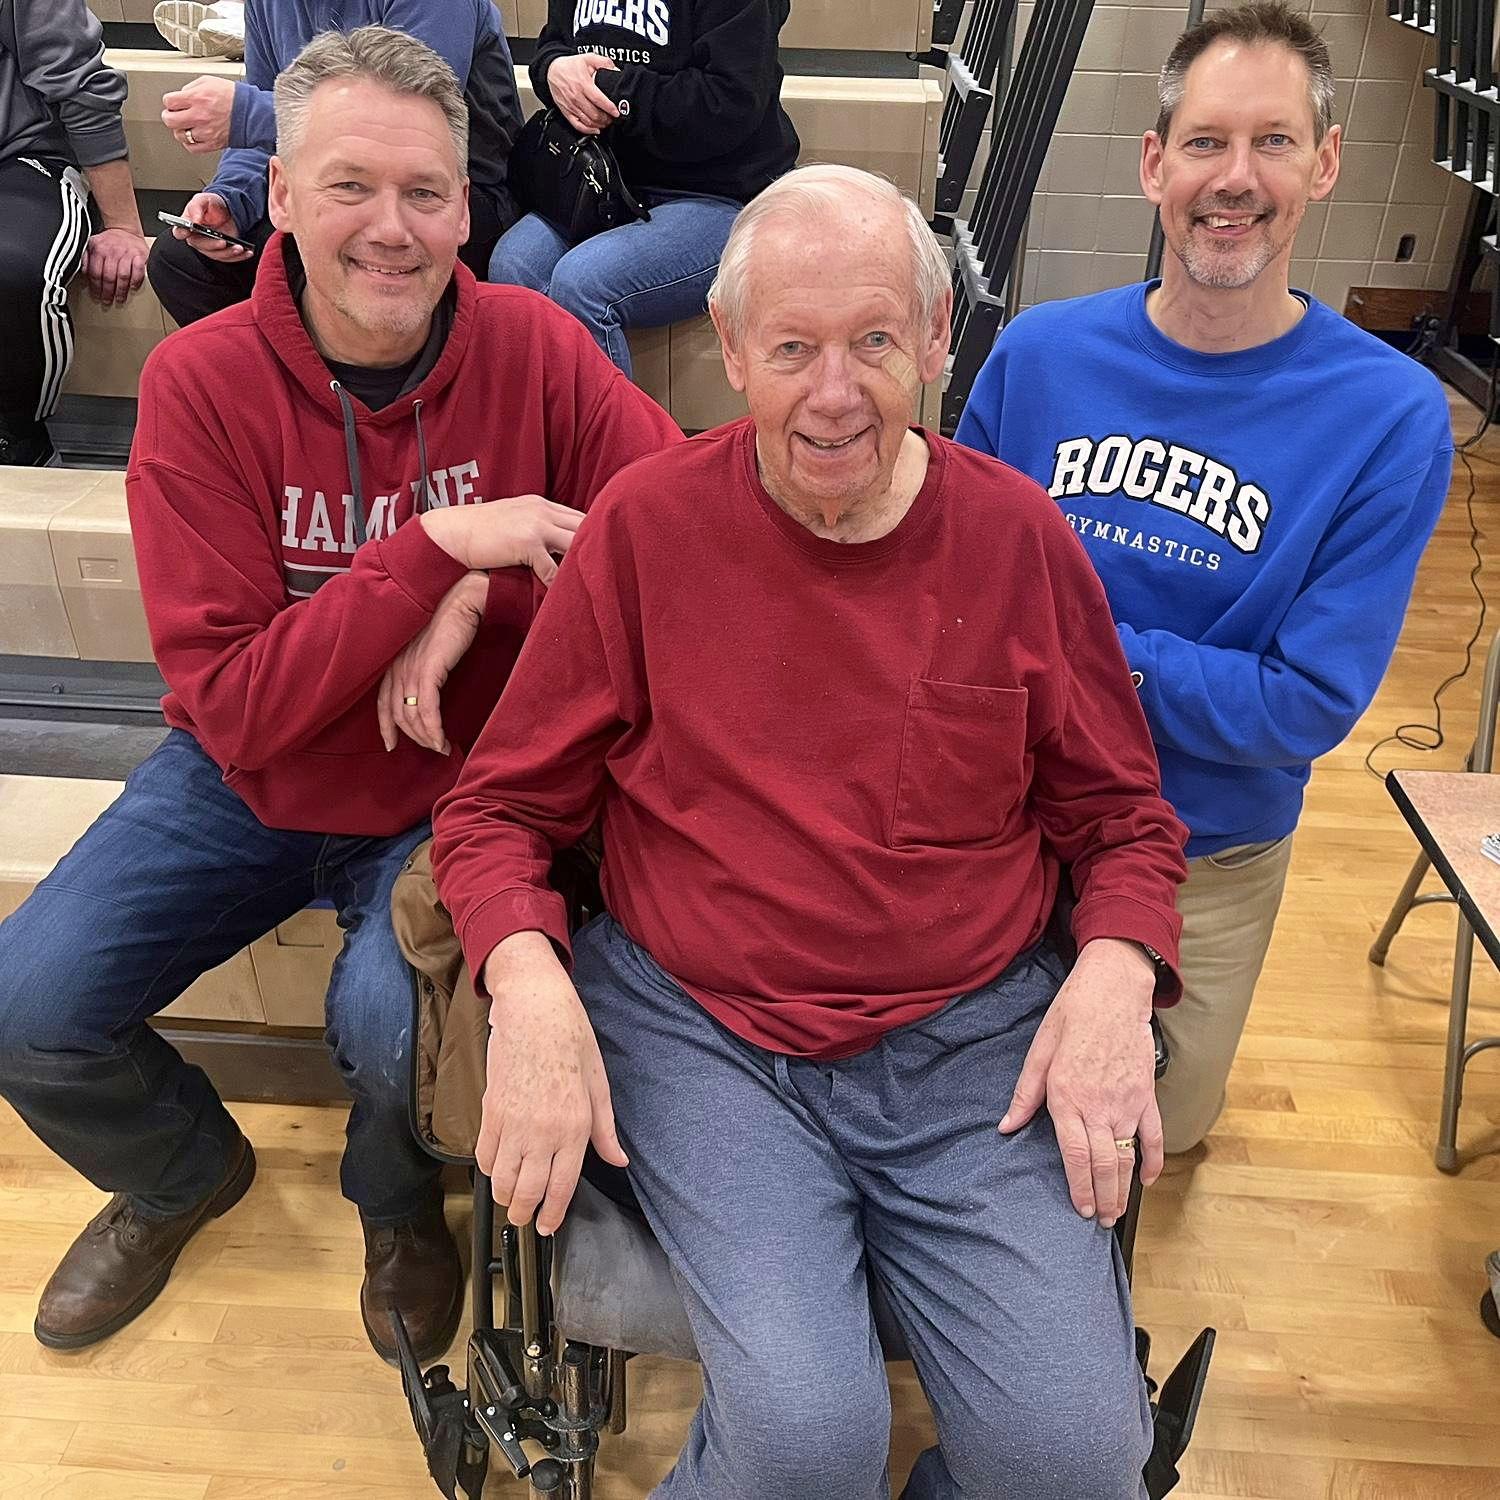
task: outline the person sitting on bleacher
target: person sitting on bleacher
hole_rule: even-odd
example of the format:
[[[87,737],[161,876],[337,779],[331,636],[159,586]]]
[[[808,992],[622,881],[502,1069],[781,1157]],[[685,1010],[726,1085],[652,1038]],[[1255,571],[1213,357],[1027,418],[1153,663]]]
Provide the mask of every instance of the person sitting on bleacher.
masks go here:
[[[81,0],[10,0],[0,4],[0,203],[5,209],[0,235],[0,332],[7,354],[0,366],[0,464],[47,464],[55,455],[45,422],[54,409],[73,356],[73,330],[67,303],[67,286],[82,267],[92,295],[105,306],[121,306],[143,282],[147,249],[136,205],[121,112],[128,88],[122,74],[104,63],[101,26]],[[91,193],[102,228],[91,233],[88,199]]]
[[[391,886],[502,689],[546,583],[598,487],[620,467],[681,437],[667,416],[607,363],[574,321],[534,294],[477,285],[454,255],[466,231],[466,112],[458,82],[442,58],[404,33],[373,27],[319,36],[276,81],[280,155],[270,162],[271,239],[251,301],[164,340],[144,368],[127,491],[142,592],[172,729],[109,808],[0,929],[0,1092],[44,1141],[112,1198],[66,1254],[41,1296],[34,1332],[51,1348],[82,1348],[123,1326],[155,1299],[188,1237],[244,1194],[256,1169],[251,1148],[206,1078],[145,1023],[198,977],[318,898],[333,903],[347,935],[327,996],[328,1042],[354,1100],[341,1179],[364,1224],[367,1252],[361,1307],[374,1348],[393,1358],[392,1302],[431,1356],[449,1343],[462,1305],[460,1262],[444,1222],[437,1169],[409,1131],[411,984],[389,922]]]
[[[484,278],[495,241],[518,217],[505,180],[508,155],[522,121],[510,52],[492,0],[250,0],[245,9],[245,76],[241,82],[207,75],[163,96],[162,121],[188,153],[223,152],[213,181],[188,201],[182,217],[251,243],[253,252],[177,228],[155,238],[147,271],[161,304],[180,326],[249,297],[256,276],[257,253],[274,231],[267,213],[267,162],[277,143],[271,89],[276,76],[316,34],[329,30],[349,31],[369,23],[399,29],[425,42],[449,62],[463,87],[470,120],[469,172],[471,229],[459,256],[477,277]]]
[[[434,872],[492,1016],[478,1161],[512,1220],[552,1233],[565,1216],[586,1144],[624,1165],[681,1288],[704,1367],[705,1402],[658,1500],[876,1500],[887,1491],[889,1405],[866,1273],[882,1282],[935,1410],[941,1445],[917,1461],[907,1499],[1138,1500],[1152,1428],[1112,1224],[1125,1207],[1137,1134],[1147,1182],[1161,1167],[1149,1011],[1174,997],[1183,830],[1160,795],[1152,747],[1098,580],[1077,540],[1041,488],[999,464],[908,426],[919,387],[941,373],[949,340],[949,266],[918,208],[881,179],[844,167],[808,167],[784,177],[738,216],[709,302],[732,384],[747,395],[751,416],[632,466],[606,486],[458,783],[435,816]],[[608,911],[571,940],[547,877],[551,856],[601,818]],[[1048,931],[1065,861],[1077,890],[1072,973]]]
[[[541,103],[556,108],[576,130],[602,136],[614,152],[626,184],[650,212],[650,221],[634,221],[573,246],[545,218],[529,213],[500,239],[490,262],[490,280],[531,287],[548,295],[580,320],[614,363],[628,375],[632,368],[625,330],[663,326],[701,314],[731,224],[740,207],[796,163],[801,143],[781,104],[777,38],[790,10],[789,0],[660,0],[624,5],[597,0],[549,0],[548,17],[528,74]]]

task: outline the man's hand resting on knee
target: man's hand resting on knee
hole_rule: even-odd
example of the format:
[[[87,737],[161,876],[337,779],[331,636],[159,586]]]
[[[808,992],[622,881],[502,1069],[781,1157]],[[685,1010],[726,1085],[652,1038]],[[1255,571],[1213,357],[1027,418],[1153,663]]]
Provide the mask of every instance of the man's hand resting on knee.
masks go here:
[[[539,1233],[553,1234],[561,1224],[579,1178],[585,1150],[590,1140],[603,1160],[624,1168],[629,1162],[616,1137],[609,1084],[593,1030],[574,987],[547,938],[538,931],[523,931],[506,938],[493,950],[483,966],[483,983],[492,1000],[485,1089],[476,1158],[480,1170],[490,1177],[496,1200],[507,1205],[510,1223],[523,1225],[535,1214]]]
[[[1097,1216],[1104,1227],[1112,1227],[1127,1206],[1134,1152],[1118,1149],[1116,1142],[1139,1138],[1143,1183],[1155,1182],[1163,1163],[1162,1127],[1154,1090],[1155,1055],[1149,1026],[1156,967],[1137,944],[1115,939],[1097,939],[1086,944],[1044,1018],[1030,1048],[1000,1130],[1009,1135],[1029,1122],[1044,1101],[1051,1115],[1074,1206],[1083,1217]]]

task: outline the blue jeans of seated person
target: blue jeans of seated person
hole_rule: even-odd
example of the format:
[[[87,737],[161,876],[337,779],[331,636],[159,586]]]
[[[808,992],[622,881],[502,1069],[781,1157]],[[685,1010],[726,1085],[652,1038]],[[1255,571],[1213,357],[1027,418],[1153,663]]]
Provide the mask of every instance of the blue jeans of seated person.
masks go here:
[[[490,259],[490,282],[524,286],[545,294],[580,320],[613,363],[629,376],[633,369],[624,330],[634,327],[658,327],[701,314],[731,225],[741,205],[725,198],[680,194],[648,197],[651,220],[629,223],[573,247],[542,218],[528,213],[500,238]]]
[[[342,1189],[374,1225],[397,1224],[428,1207],[438,1194],[437,1164],[417,1147],[408,1120],[413,991],[389,919],[392,886],[412,848],[429,834],[425,825],[393,838],[356,838],[274,830],[259,822],[190,733],[175,729],[129,778],[123,791],[19,909],[0,925],[0,1092],[47,1145],[102,1190],[129,1194],[147,1217],[172,1216],[198,1203],[221,1181],[238,1131],[205,1074],[144,1024],[197,978],[320,897],[334,902],[345,937],[326,998],[327,1041],[353,1098],[342,1169]]]
[[[1050,1119],[1044,1112],[1010,1139],[996,1132],[1036,1028],[1065,974],[1061,958],[1043,946],[1019,956],[999,978],[849,1059],[824,1063],[767,1052],[735,1037],[683,991],[607,916],[584,928],[575,942],[575,980],[600,1042],[632,1182],[683,1293],[704,1368],[704,1397],[677,1465],[652,1495],[664,1500],[886,1500],[890,1398],[869,1308],[867,1271],[881,1278],[934,1411],[940,1444],[918,1457],[903,1500],[1145,1500],[1141,1470],[1152,1445],[1149,1403],[1135,1354],[1130,1296],[1114,1235],[1073,1211]]]

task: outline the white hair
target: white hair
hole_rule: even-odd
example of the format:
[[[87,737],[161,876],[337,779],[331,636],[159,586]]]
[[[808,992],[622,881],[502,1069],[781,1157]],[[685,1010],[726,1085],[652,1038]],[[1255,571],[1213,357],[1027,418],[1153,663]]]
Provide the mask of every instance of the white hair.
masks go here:
[[[747,271],[759,227],[767,220],[779,216],[811,220],[835,218],[859,201],[902,210],[910,243],[916,308],[923,324],[929,322],[952,276],[947,257],[916,203],[884,177],[845,165],[818,164],[795,168],[772,183],[743,208],[733,222],[708,299],[731,339],[738,340],[745,328]]]

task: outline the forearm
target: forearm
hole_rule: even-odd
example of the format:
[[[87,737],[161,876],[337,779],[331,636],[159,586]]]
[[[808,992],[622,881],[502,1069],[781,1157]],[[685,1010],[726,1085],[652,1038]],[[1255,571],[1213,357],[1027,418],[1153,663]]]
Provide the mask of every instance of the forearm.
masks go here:
[[[107,229],[124,229],[143,237],[129,162],[123,158],[117,160],[83,168],[93,198],[98,207],[103,227]]]
[[[255,149],[269,153],[274,152],[276,138],[273,96],[270,90],[256,87],[246,81],[237,81],[235,88],[229,131],[229,147],[240,149]]]
[[[571,23],[573,0],[549,0],[548,17],[537,39],[537,45],[527,71],[533,92],[545,107],[553,107],[554,100],[547,82],[547,71],[553,61],[575,51]]]
[[[1122,624],[1118,630],[1129,666],[1142,677],[1138,694],[1155,742],[1196,758],[1230,766],[1270,767],[1303,765],[1335,747],[1346,737],[1372,697],[1385,664],[1385,652],[1378,662],[1362,662],[1363,647],[1351,637],[1341,655],[1330,648],[1321,655],[1326,668],[1319,676],[1281,657],[1206,645],[1160,630],[1139,631]]]
[[[514,932],[495,946],[481,967],[482,991],[491,997],[490,1018],[492,1026],[499,1025],[507,1001],[514,1001],[523,995],[532,996],[558,993],[557,984],[571,984],[567,972],[547,934],[535,929]]]
[[[266,183],[267,154],[255,149],[233,149],[222,152],[216,176],[204,191],[216,194],[224,201],[239,233],[244,234],[267,215]]]
[[[391,661],[426,624],[464,571],[410,524],[360,549],[348,571],[331,578],[311,596],[287,607],[280,558],[269,548],[256,510],[162,466],[138,462],[126,485],[148,623],[161,673],[184,704],[208,750],[223,764],[256,770],[301,747],[357,704],[371,690]],[[215,518],[211,533],[201,518],[211,511]]]

